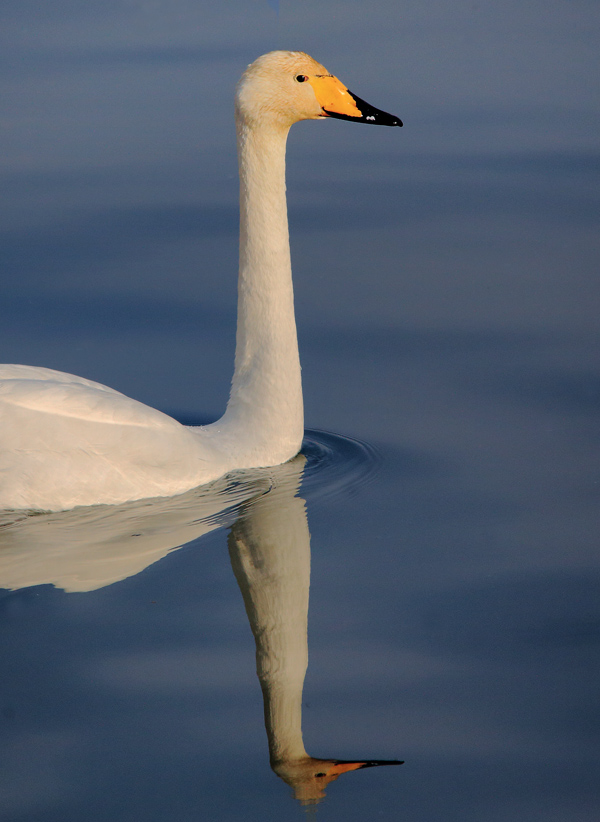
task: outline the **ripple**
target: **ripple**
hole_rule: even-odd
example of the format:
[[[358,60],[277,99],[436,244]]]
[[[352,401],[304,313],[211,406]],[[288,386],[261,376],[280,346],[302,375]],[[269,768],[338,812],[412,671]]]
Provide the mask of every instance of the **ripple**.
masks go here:
[[[381,462],[381,456],[374,447],[360,440],[324,431],[306,429],[300,455],[286,464],[269,468],[245,469],[232,472],[210,483],[176,496],[136,500],[117,505],[80,506],[63,512],[18,511],[10,510],[0,512],[0,533],[21,526],[49,525],[55,522],[70,528],[89,527],[98,532],[105,527],[113,528],[115,521],[129,521],[131,531],[145,531],[148,527],[148,518],[153,520],[153,530],[161,520],[167,530],[174,517],[191,524],[203,522],[212,527],[227,526],[245,509],[283,484],[301,482],[300,495],[312,501],[354,495],[374,478]],[[303,456],[306,462],[302,467],[296,464]]]
[[[302,482],[301,495],[313,499],[321,499],[354,494],[371,482],[377,473],[381,460],[379,452],[371,445],[356,439],[328,432],[306,429],[301,452],[306,459]]]
[[[92,591],[135,575],[180,547],[205,538],[209,532],[229,527],[241,517],[251,517],[253,509],[268,495],[270,509],[282,516],[288,508],[298,511],[292,500],[298,494],[312,505],[326,499],[359,493],[374,476],[380,460],[376,449],[357,440],[321,431],[306,431],[301,454],[287,463],[269,468],[241,470],[175,497],[138,500],[113,506],[103,505],[76,508],[61,512],[6,512],[0,521],[0,560],[0,586],[11,591],[48,583],[66,591]],[[298,521],[291,515],[290,528]]]

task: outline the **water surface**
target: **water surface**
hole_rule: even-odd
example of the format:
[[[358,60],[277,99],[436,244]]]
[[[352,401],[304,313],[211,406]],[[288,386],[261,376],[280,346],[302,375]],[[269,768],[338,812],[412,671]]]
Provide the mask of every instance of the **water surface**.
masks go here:
[[[68,2],[2,4],[4,115],[0,176],[1,360],[56,368],[98,380],[191,423],[216,419],[225,406],[233,362],[237,251],[237,186],[232,104],[234,84],[246,63],[273,47],[304,48],[340,76],[358,95],[404,119],[404,129],[368,129],[339,122],[301,123],[290,132],[288,174],[292,250],[307,422],[304,456],[287,468],[235,476],[175,500],[0,521],[2,655],[0,816],[12,822],[244,819],[397,820],[589,822],[598,818],[597,705],[599,612],[598,521],[598,192],[597,5],[589,2],[414,2],[328,3],[261,3],[113,2],[100,8]],[[270,767],[269,754],[297,735],[299,680],[303,741],[311,757],[345,760],[405,759],[405,765],[357,770],[298,794],[298,773]],[[274,542],[296,557],[273,570],[274,594],[255,607],[261,586],[246,556],[268,575]],[[292,704],[296,731],[264,718],[280,671],[279,693]],[[306,636],[310,655],[305,677],[301,660]],[[309,590],[307,635],[300,615]],[[277,610],[277,592],[295,608]]]

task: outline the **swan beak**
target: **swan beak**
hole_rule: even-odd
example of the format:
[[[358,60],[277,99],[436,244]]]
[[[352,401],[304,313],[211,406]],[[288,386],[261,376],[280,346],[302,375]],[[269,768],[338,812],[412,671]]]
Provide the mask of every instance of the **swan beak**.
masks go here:
[[[376,108],[352,93],[334,75],[314,75],[308,77],[318,102],[321,107],[323,117],[330,117],[362,123],[400,127],[404,124],[399,118]]]

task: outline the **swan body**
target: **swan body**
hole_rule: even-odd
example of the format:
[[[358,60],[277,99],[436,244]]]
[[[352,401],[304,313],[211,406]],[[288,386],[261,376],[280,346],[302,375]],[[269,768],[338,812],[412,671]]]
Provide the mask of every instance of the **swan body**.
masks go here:
[[[285,147],[290,126],[300,120],[332,117],[373,124],[402,125],[401,121],[368,105],[353,94],[326,69],[303,52],[276,52],[261,56],[243,74],[236,92],[236,121],[240,177],[240,259],[235,367],[229,401],[224,416],[211,426],[185,427],[166,415],[97,382],[44,368],[18,365],[0,366],[0,509],[65,510],[79,505],[116,504],[130,500],[175,495],[213,480],[235,469],[274,466],[287,461],[299,451],[303,434],[303,403],[294,310],[285,188]]]

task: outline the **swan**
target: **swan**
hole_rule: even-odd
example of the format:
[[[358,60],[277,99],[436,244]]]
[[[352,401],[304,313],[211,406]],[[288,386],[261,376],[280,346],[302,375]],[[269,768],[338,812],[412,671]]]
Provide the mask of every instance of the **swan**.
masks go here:
[[[351,92],[322,65],[303,52],[274,51],[260,57],[247,68],[237,86],[235,111],[240,179],[240,251],[235,365],[229,400],[223,417],[211,425],[188,428],[166,415],[95,381],[41,367],[18,365],[0,365],[0,509],[56,511],[99,504],[119,504],[130,500],[172,496],[212,481],[233,470],[278,465],[292,458],[300,450],[303,434],[303,402],[293,300],[285,186],[285,153],[288,130],[298,120],[334,118],[357,122],[401,127],[400,119],[371,106]]]

